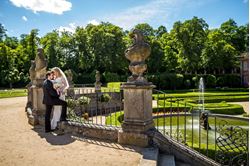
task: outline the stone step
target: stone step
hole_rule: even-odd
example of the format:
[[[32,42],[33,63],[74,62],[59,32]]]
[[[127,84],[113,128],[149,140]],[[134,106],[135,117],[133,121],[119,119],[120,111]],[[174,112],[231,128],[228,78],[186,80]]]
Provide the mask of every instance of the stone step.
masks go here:
[[[158,157],[159,153],[159,149],[157,148],[151,147],[149,148],[144,148],[142,152],[142,157],[140,161],[139,166],[157,166]]]
[[[160,154],[158,160],[158,166],[175,166],[175,159],[173,155]]]

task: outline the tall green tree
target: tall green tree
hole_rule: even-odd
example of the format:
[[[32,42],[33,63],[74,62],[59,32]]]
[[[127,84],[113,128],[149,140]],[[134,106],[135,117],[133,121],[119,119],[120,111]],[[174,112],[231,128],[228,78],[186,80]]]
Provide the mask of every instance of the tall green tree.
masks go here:
[[[57,31],[53,31],[53,32],[48,33],[43,37],[42,37],[40,41],[42,46],[43,46],[45,55],[47,57],[48,63],[48,68],[51,68],[57,66],[57,67],[61,67],[60,63],[62,55],[61,52],[59,44],[59,33]]]
[[[179,60],[181,67],[183,71],[188,72],[197,73],[201,68],[201,56],[202,50],[204,47],[204,43],[206,40],[207,35],[208,25],[203,19],[195,17],[194,17],[190,20],[186,20],[186,21],[182,23],[180,22],[176,22],[173,27],[173,28],[170,33],[171,33],[176,41],[178,52]]]

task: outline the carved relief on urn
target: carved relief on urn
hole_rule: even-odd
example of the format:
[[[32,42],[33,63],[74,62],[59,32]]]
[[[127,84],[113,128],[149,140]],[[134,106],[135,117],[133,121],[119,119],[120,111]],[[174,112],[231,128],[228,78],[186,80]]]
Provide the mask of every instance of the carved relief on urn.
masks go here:
[[[131,33],[130,37],[133,39],[133,44],[125,51],[125,55],[128,60],[130,60],[129,70],[132,72],[132,75],[129,77],[127,82],[129,83],[142,84],[146,84],[148,83],[146,79],[143,77],[143,73],[147,70],[147,65],[145,64],[145,60],[149,57],[151,50],[149,44],[144,41],[144,37],[140,31],[136,29],[134,29]]]

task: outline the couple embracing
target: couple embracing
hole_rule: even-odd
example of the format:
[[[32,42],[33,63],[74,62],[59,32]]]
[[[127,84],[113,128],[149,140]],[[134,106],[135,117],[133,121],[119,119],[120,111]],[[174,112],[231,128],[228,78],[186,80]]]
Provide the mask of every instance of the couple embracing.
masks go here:
[[[45,132],[49,132],[53,131],[57,129],[57,123],[60,121],[66,121],[67,113],[67,103],[65,100],[65,93],[69,86],[68,81],[65,75],[60,68],[56,67],[55,66],[52,70],[47,72],[46,75],[46,79],[43,84],[43,89],[44,95],[43,102],[46,106],[45,121]],[[53,115],[52,119],[50,118],[52,110],[53,108]]]

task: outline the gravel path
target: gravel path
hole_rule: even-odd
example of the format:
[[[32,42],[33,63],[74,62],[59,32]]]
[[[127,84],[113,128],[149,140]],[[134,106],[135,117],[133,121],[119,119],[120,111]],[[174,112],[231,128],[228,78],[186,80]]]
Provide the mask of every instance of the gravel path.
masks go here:
[[[55,136],[50,133],[44,133],[43,127],[39,126],[34,128],[27,123],[27,118],[24,109],[26,102],[26,97],[19,97],[15,98],[0,99],[0,166],[10,166],[8,165],[27,166],[31,165],[34,166],[38,165],[45,166],[51,165],[56,166],[64,166],[69,165],[73,166],[82,165],[95,166],[104,165],[117,165],[121,166],[130,165],[128,166],[138,165],[140,158],[141,158],[140,149],[128,147],[125,148],[117,144],[87,139],[81,141],[74,139],[69,135]]]

